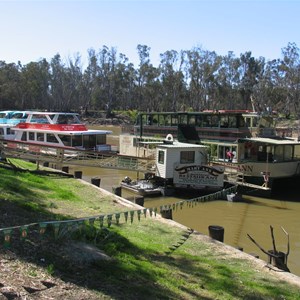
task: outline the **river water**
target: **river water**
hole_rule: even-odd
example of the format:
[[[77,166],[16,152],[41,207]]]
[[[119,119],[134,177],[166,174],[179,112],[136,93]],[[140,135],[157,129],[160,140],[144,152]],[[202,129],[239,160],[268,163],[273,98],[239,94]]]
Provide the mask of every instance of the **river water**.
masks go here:
[[[208,226],[213,225],[218,225],[224,227],[224,243],[236,247],[242,247],[244,252],[258,255],[262,260],[267,261],[267,256],[248,238],[247,234],[253,237],[256,241],[263,249],[268,250],[272,249],[272,242],[270,226],[273,226],[277,250],[286,253],[287,251],[287,237],[282,228],[289,233],[290,243],[290,253],[288,257],[288,266],[291,272],[300,276],[300,195],[299,191],[288,190],[274,199],[268,199],[256,197],[250,195],[243,195],[245,202],[212,201],[199,203],[193,206],[184,205],[182,209],[179,208],[172,212],[173,220],[204,234],[208,234]],[[101,178],[101,187],[107,191],[112,192],[113,188],[119,186],[122,179],[127,176],[133,179],[137,179],[137,173],[132,171],[114,170],[91,167],[87,167],[69,166],[69,172],[71,173],[78,170],[83,172],[83,179],[90,182],[92,177],[97,177]],[[145,198],[144,206],[148,208],[160,207],[161,205],[172,204],[180,201],[183,199],[174,196],[170,197],[157,197]],[[120,129],[108,127],[104,129],[114,130],[113,134],[108,142],[116,145],[118,141],[117,135]],[[127,198],[134,195],[126,191],[122,190],[122,197]]]

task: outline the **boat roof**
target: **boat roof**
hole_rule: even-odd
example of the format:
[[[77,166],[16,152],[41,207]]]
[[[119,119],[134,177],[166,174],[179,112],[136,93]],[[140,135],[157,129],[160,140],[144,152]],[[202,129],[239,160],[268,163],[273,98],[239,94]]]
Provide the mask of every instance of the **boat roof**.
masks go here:
[[[0,111],[1,115],[2,113],[6,113],[4,114],[15,112],[11,110],[2,110],[4,111]]]
[[[190,111],[164,112],[141,112],[138,114],[143,115],[201,115],[208,114],[219,115],[217,114],[224,115],[228,115],[235,114],[233,115],[240,114],[245,114],[249,115],[250,114],[255,115],[259,115],[263,114],[256,111],[250,110],[203,110],[201,111],[193,111],[195,112]],[[276,112],[271,112],[273,113],[267,113],[269,114],[273,114]]]
[[[187,148],[192,149],[207,148],[208,146],[200,144],[182,143],[183,142],[174,141],[172,142],[162,143],[157,146],[157,147],[162,148],[166,148],[171,149],[169,148],[178,149],[180,148],[185,149]]]
[[[254,138],[247,138],[239,139],[239,142],[251,142],[264,144],[281,145],[300,145],[300,144],[297,140],[284,138],[265,138],[258,137]]]
[[[53,112],[37,111],[23,111],[27,114],[36,115],[79,115],[78,113],[72,112]]]
[[[113,131],[105,130],[81,130],[75,131],[77,130],[72,131],[58,130],[52,130],[29,128],[31,129],[25,128],[20,128],[14,127],[13,129],[16,131],[23,131],[27,132],[28,131],[33,132],[46,133],[50,133],[64,135],[96,135],[94,134],[101,135],[105,135],[113,133],[111,132]]]

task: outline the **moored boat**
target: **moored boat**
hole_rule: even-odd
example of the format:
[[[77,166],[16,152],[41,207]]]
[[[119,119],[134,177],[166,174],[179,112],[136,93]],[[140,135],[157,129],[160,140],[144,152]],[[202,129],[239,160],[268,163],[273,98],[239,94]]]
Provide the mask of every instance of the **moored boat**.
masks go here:
[[[74,113],[52,112],[40,112],[26,111],[18,115],[20,121],[16,124],[11,123],[5,124],[10,130],[10,134],[3,130],[2,141],[6,142],[8,147],[16,147],[16,142],[25,145],[34,145],[37,149],[41,146],[46,146],[57,147],[61,149],[65,149],[101,151],[111,151],[111,146],[106,143],[106,136],[111,133],[111,131],[105,130],[89,130],[79,119],[78,114]],[[26,115],[26,120],[22,121],[21,117]]]
[[[149,180],[138,180],[134,181],[130,178],[127,175],[121,183],[121,187],[136,194],[143,196],[157,196],[162,195],[162,192],[160,187],[154,184]]]
[[[132,135],[125,134],[120,136],[120,154],[136,153],[140,156],[155,156],[155,144],[161,142],[166,134],[170,133],[181,142],[206,145],[209,147],[209,161],[215,165],[223,166],[227,177],[246,188],[260,190],[266,195],[271,194],[281,183],[300,180],[300,145],[299,140],[288,136],[289,132],[276,132],[276,125],[277,113],[270,111],[261,113],[245,110],[210,110],[198,112],[168,112],[164,113],[156,112],[140,113]],[[233,157],[227,157],[227,153],[231,153]]]

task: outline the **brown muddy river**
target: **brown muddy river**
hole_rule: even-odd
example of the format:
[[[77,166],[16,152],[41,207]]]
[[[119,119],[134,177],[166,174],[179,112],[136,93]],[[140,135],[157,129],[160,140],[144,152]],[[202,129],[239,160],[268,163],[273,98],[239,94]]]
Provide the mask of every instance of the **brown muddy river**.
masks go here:
[[[288,257],[288,266],[291,272],[300,276],[300,189],[297,191],[290,190],[285,192],[276,199],[265,199],[248,195],[244,195],[245,203],[239,202],[234,203],[226,201],[215,201],[199,203],[193,207],[186,205],[181,209],[176,210],[172,212],[173,220],[200,232],[208,235],[208,225],[218,225],[224,227],[224,243],[236,247],[242,247],[244,252],[257,254],[262,260],[267,261],[267,256],[246,236],[249,234],[266,250],[272,249],[272,240],[270,232],[270,225],[273,226],[277,250],[286,253],[287,251],[287,237],[281,228],[282,227],[289,233],[290,243],[290,253]],[[79,170],[83,172],[83,179],[90,182],[92,177],[96,176],[101,178],[101,188],[111,192],[113,187],[119,186],[122,179],[126,176],[136,179],[137,174],[134,172],[96,168],[70,167],[69,173]],[[182,198],[170,197],[157,197],[153,198],[145,198],[144,206],[148,208],[160,207],[165,204],[171,204],[182,201]],[[111,136],[109,143],[117,144],[119,139],[115,136]],[[122,191],[122,196],[125,198],[133,195],[126,191]],[[118,134],[118,129],[113,128],[114,134]],[[112,130],[110,126],[104,129]]]

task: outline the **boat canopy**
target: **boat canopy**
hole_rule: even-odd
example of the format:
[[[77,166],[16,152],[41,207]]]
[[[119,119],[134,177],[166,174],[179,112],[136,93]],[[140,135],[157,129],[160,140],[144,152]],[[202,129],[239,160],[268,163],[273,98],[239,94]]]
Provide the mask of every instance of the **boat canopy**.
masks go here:
[[[239,139],[238,142],[244,143],[248,142],[261,144],[278,145],[300,145],[299,142],[293,139],[275,138],[241,138],[243,139]]]

